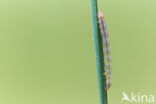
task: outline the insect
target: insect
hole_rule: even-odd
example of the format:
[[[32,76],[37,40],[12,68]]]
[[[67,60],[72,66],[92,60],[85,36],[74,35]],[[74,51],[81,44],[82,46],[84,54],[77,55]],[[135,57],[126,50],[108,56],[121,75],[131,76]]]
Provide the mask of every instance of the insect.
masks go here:
[[[110,88],[111,86],[111,74],[112,70],[111,65],[110,50],[109,44],[108,35],[106,28],[105,22],[104,21],[104,17],[103,13],[99,12],[98,15],[100,32],[101,32],[102,42],[103,47],[104,61],[104,66],[105,64],[104,69],[105,73],[104,74],[106,77],[106,90]]]

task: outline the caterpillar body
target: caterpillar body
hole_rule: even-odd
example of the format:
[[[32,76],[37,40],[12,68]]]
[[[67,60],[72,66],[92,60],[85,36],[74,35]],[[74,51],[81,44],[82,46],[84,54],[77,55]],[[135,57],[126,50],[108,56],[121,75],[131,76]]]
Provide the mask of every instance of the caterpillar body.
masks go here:
[[[103,13],[99,12],[98,14],[99,26],[101,34],[103,47],[104,62],[104,73],[105,71],[104,75],[106,76],[106,90],[110,88],[111,86],[111,74],[112,70],[111,65],[110,50],[109,42],[108,35],[106,28],[105,22],[104,21],[104,17]]]

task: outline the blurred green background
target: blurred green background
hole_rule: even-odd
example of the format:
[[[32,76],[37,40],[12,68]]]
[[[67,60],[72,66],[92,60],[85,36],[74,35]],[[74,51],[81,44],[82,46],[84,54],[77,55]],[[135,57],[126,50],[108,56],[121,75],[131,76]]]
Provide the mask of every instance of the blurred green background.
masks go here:
[[[1,0],[0,3],[0,104],[98,104],[99,100],[98,96],[97,77],[95,55],[92,26],[90,0],[14,0]],[[156,66],[155,61],[156,63],[156,30],[155,32],[156,24],[156,11],[155,0],[99,0],[99,10],[104,12],[106,22],[109,34],[111,48],[113,76],[112,87],[108,92],[108,98],[109,104],[121,104],[122,92],[125,92],[129,94],[133,91],[135,93],[139,92],[142,94],[151,94],[156,95],[156,85],[155,80]]]

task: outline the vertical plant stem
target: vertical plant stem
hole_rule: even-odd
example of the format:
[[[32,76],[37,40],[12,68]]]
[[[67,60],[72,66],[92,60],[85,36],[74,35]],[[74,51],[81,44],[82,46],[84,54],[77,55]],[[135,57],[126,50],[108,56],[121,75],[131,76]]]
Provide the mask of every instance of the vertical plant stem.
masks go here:
[[[98,25],[98,16],[97,18],[98,11],[97,4],[97,0],[91,0],[91,4],[92,18],[93,29],[94,37],[94,42],[96,57],[97,73],[98,81],[99,97],[99,101],[100,99],[99,103],[102,104],[107,104],[107,92],[105,88],[106,88],[106,79],[104,75],[104,63],[103,58],[104,60],[103,54],[102,41],[99,28]]]

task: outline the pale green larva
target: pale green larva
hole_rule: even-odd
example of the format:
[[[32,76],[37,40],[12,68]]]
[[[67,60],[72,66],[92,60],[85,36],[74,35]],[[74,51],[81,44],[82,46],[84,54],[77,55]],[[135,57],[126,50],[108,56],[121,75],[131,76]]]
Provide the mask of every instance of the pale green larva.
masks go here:
[[[98,15],[99,22],[99,26],[101,34],[103,47],[104,59],[104,67],[105,73],[104,74],[106,77],[106,89],[109,89],[111,86],[111,74],[112,70],[111,65],[110,50],[109,43],[108,34],[106,28],[105,22],[104,21],[104,17],[103,13],[99,12]]]

